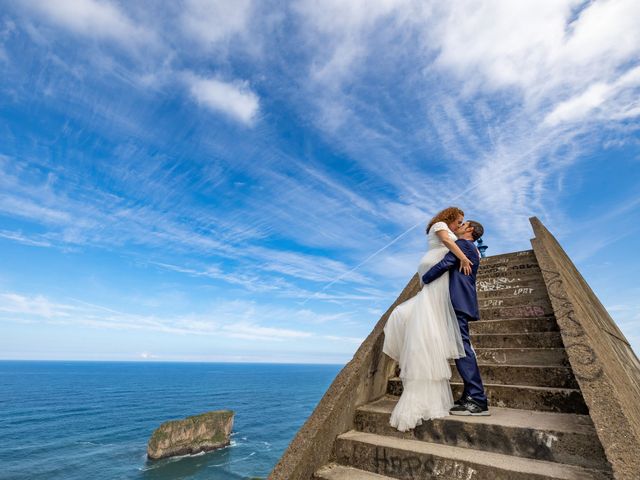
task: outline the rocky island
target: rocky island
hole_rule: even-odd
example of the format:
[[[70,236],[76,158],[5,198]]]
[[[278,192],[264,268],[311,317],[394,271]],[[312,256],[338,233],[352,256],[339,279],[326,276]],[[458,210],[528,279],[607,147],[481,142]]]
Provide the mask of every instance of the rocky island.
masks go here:
[[[230,445],[230,435],[233,424],[234,412],[230,410],[219,410],[188,417],[184,419],[167,421],[154,431],[148,443],[147,454],[149,459],[154,460],[174,456],[192,454],[208,451],[224,447]]]

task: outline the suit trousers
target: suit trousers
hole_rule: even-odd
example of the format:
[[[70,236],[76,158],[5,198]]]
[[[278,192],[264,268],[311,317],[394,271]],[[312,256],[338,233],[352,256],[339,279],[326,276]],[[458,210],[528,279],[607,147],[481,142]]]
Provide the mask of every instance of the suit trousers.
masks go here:
[[[466,313],[455,311],[459,326],[466,356],[455,360],[456,367],[464,383],[463,398],[470,397],[481,406],[486,407],[488,403],[480,373],[475,353],[471,345],[469,333],[469,327],[468,323],[470,318]]]

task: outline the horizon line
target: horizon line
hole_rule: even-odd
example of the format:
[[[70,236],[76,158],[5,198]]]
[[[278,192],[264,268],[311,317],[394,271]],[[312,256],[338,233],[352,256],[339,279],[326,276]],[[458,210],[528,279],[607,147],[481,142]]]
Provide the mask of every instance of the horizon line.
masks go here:
[[[216,361],[198,360],[169,360],[147,359],[114,360],[100,359],[94,359],[90,360],[86,359],[26,359],[4,358],[0,358],[0,362],[51,362],[90,363],[154,363],[158,364],[163,363],[182,363],[205,364],[256,364],[279,365],[345,365],[349,362],[339,363],[297,362],[272,362],[250,361],[228,361],[220,360]]]

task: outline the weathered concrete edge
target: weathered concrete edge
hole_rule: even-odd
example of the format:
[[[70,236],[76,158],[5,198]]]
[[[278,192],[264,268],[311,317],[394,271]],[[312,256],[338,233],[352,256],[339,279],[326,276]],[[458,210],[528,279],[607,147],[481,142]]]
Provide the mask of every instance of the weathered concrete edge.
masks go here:
[[[544,280],[560,330],[569,361],[579,385],[607,458],[611,465],[615,479],[624,480],[640,478],[640,436],[632,424],[635,413],[629,409],[629,399],[620,399],[627,393],[624,385],[619,385],[621,376],[614,371],[621,367],[617,354],[607,343],[612,337],[630,351],[631,356],[637,359],[624,337],[559,243],[535,216],[531,220],[535,236],[531,241],[536,258],[541,268]],[[599,316],[604,328],[592,321],[594,315]],[[598,335],[604,335],[608,340],[599,341]],[[640,369],[635,376],[640,379]],[[570,274],[577,278],[570,279]]]
[[[395,306],[405,301],[416,294],[418,290],[418,276],[414,275],[395,302],[383,315],[358,349],[352,359],[338,374],[310,416],[298,432],[268,477],[269,480],[309,480],[315,471],[333,458],[335,440],[337,436],[353,428],[356,408],[383,395],[387,386],[387,379],[391,376],[394,365],[394,361],[382,352],[384,337],[383,329],[390,314]]]

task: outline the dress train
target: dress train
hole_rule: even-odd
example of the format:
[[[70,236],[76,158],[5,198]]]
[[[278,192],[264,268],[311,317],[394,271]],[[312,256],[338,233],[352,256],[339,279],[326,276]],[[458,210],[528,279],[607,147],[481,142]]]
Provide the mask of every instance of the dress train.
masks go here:
[[[427,285],[423,285],[418,294],[395,308],[391,314],[384,329],[385,337],[383,352],[398,362],[401,371],[400,375],[403,385],[403,392],[390,418],[390,424],[401,431],[406,431],[420,424],[425,420],[447,416],[453,404],[453,398],[449,382],[451,375],[449,360],[464,357],[465,353],[456,317],[449,297],[449,273],[445,272],[442,276]],[[442,259],[448,250],[442,245],[437,248],[430,249],[421,261],[418,274],[422,276],[429,268]]]

